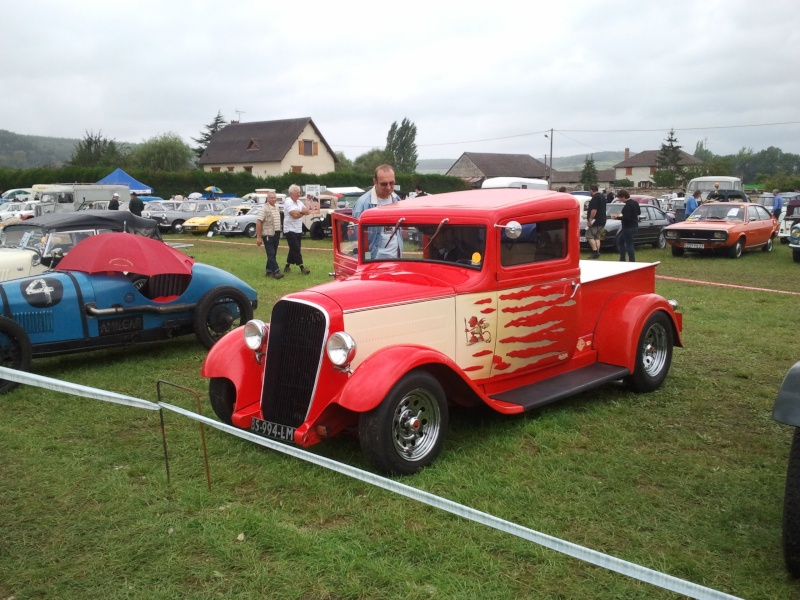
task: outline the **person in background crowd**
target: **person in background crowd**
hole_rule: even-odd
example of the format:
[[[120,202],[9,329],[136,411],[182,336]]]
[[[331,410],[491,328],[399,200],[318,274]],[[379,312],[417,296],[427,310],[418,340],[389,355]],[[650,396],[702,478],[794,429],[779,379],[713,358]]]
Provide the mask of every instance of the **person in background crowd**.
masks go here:
[[[290,273],[290,265],[294,264],[299,266],[301,273],[305,275],[309,274],[310,270],[304,267],[301,251],[301,240],[303,232],[303,216],[308,215],[309,211],[308,207],[300,199],[301,189],[297,184],[293,184],[289,187],[288,196],[284,201],[284,216],[283,233],[289,247],[284,274]]]
[[[700,200],[702,193],[700,190],[696,190],[693,195],[688,197],[686,201],[685,208],[685,215],[687,218],[698,208],[698,204]]]
[[[108,205],[108,210],[119,210],[119,194],[115,193],[114,193],[111,200]]]
[[[621,214],[621,230],[619,242],[619,247],[620,261],[625,262],[625,256],[627,252],[629,262],[635,262],[634,236],[638,228],[638,222],[641,211],[639,203],[632,199],[626,190],[620,190],[617,194],[617,198],[625,202]]]
[[[600,258],[600,251],[602,236],[606,223],[606,197],[598,191],[598,186],[591,183],[590,188],[592,195],[587,212],[587,221],[586,238],[592,251],[591,259],[596,259]]]
[[[776,219],[780,219],[780,215],[782,211],[783,207],[783,201],[779,189],[773,189],[773,195],[772,214]]]
[[[567,192],[567,188],[564,186],[562,186],[557,190],[562,193],[566,193]]]
[[[607,203],[611,203],[615,200],[615,196],[614,192],[610,189],[606,189],[605,191],[606,197],[606,201]]]
[[[415,188],[415,197],[423,197],[428,195],[423,189],[421,185],[422,184],[417,184]]]
[[[373,188],[360,197],[356,203],[352,213],[357,219],[364,211],[378,206],[385,205],[400,201],[399,197],[393,193],[395,182],[395,174],[393,168],[389,165],[385,164],[377,167],[375,171]],[[369,258],[374,259],[399,257],[402,252],[402,239],[390,231],[386,231],[380,227],[369,227],[368,234]]]
[[[130,196],[129,207],[129,211],[133,214],[137,216],[141,216],[143,211],[144,205],[143,201],[137,196],[137,194],[132,192]]]
[[[267,257],[267,261],[265,271],[265,275],[278,279],[284,277],[276,258],[280,235],[280,211],[276,204],[277,197],[275,192],[267,192],[267,201],[260,210],[259,214],[256,221],[256,246],[264,245]]]

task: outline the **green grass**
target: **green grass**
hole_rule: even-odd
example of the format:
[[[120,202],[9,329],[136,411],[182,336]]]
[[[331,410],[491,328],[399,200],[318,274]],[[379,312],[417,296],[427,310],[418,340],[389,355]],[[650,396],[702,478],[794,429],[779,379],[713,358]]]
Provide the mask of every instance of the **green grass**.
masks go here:
[[[158,414],[23,386],[0,401],[0,598],[158,599],[199,598],[674,598],[672,594],[212,430],[207,431],[212,487],[207,490],[198,424],[172,413],[165,413],[172,483],[165,480]],[[744,598],[800,598],[800,586],[784,573],[780,548],[783,487],[791,430],[771,420],[772,403],[784,374],[795,361],[793,315],[800,299],[794,296],[659,279],[658,293],[677,300],[684,315],[684,348],[675,350],[671,374],[657,392],[636,396],[613,384],[524,415],[509,417],[486,410],[453,409],[449,437],[439,461],[403,482],[537,530]],[[192,336],[160,344],[33,361],[36,373],[154,400],[159,378],[205,392],[199,370],[205,353]],[[637,249],[638,260],[661,261],[659,275],[800,292],[800,278],[788,247],[776,245],[774,253],[752,252],[737,260],[689,255],[674,259],[668,250]],[[329,280],[330,241],[302,241],[309,276],[293,273],[280,280],[263,277],[265,254],[251,239],[224,244],[201,237],[188,252],[201,261],[224,267],[253,284],[260,296],[256,316],[267,320],[273,302],[286,292]],[[314,447],[313,452],[365,468],[356,437],[342,436]],[[195,410],[194,397],[165,387],[162,400]]]

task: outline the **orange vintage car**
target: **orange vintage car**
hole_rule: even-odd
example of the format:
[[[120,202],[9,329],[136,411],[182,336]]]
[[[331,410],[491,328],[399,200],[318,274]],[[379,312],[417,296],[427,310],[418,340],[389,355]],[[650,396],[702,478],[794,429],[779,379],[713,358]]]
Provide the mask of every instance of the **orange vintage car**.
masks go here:
[[[762,205],[746,202],[711,202],[702,205],[685,221],[668,226],[664,230],[667,242],[671,245],[673,256],[682,256],[685,251],[707,252],[726,251],[731,258],[739,258],[743,251],[760,247],[763,251],[771,252],[778,230],[778,222]]]

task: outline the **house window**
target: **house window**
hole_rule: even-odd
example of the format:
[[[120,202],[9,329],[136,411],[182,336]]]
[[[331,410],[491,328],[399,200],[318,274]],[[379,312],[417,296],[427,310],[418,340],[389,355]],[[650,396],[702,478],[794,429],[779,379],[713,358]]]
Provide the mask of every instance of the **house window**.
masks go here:
[[[220,172],[220,167],[211,167],[211,172]]]
[[[651,176],[655,174],[656,170],[656,168],[655,166],[651,166],[650,169],[650,174]]]
[[[294,173],[301,173],[302,171],[302,166],[292,166],[291,168],[291,172]]]
[[[632,175],[632,167],[627,167],[625,172],[626,176],[628,176]]]
[[[243,168],[246,173],[252,173],[253,167],[251,166],[244,166]]]
[[[298,140],[298,148],[300,156],[318,156],[318,142],[310,140]]]

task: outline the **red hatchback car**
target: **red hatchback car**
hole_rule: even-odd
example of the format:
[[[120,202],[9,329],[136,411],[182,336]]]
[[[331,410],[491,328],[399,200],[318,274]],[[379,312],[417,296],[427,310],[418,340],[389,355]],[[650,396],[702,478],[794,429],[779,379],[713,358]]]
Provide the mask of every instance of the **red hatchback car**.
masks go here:
[[[672,256],[682,256],[685,251],[709,252],[725,250],[731,258],[741,257],[743,250],[759,248],[770,253],[778,231],[778,221],[761,205],[745,202],[710,202],[702,205],[685,221],[668,226],[664,230],[667,241],[672,247]]]

